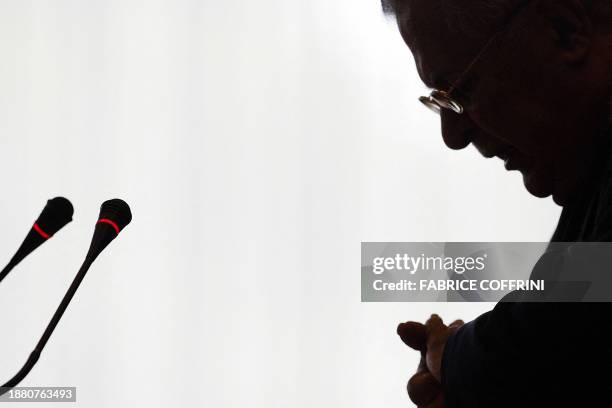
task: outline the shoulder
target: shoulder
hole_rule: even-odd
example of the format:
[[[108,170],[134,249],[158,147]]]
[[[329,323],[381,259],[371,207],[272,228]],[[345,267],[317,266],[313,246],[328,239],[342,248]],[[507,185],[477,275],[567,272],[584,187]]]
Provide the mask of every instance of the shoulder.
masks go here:
[[[594,219],[592,232],[589,235],[589,240],[594,241],[612,241],[612,156],[607,161],[606,165],[603,169],[597,189],[597,193],[595,197],[595,205],[593,217]]]

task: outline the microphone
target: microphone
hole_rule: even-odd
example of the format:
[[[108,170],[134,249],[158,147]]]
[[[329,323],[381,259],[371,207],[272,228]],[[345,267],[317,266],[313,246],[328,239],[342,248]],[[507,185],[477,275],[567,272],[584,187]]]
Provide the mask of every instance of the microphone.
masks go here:
[[[0,282],[4,279],[12,269],[16,266],[27,256],[50,238],[68,223],[72,221],[72,217],[74,213],[73,207],[69,200],[63,197],[56,197],[48,201],[42,212],[30,230],[23,242],[7,265],[0,273]]]
[[[94,261],[100,254],[118,235],[131,221],[132,217],[130,209],[127,203],[119,199],[114,199],[105,202],[102,204],[99,217],[96,223],[94,232],[89,250],[81,267],[40,339],[35,348],[31,353],[27,361],[18,373],[0,388],[0,396],[17,385],[27,376],[38,360],[42,351],[73,297],[80,284]]]

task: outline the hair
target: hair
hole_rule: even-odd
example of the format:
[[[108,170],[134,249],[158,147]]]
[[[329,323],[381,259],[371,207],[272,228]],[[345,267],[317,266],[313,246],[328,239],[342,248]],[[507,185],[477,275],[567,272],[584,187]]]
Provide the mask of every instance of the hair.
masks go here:
[[[397,1],[395,0],[382,0],[382,8],[384,13],[387,14],[395,15],[397,11]]]
[[[517,4],[517,0],[438,0],[440,4],[439,8],[442,14],[442,19],[447,25],[451,29],[463,35],[471,36],[482,35],[488,31],[501,19],[506,15],[510,14]],[[594,20],[599,21],[609,21],[612,14],[612,0],[582,0],[585,6]],[[381,0],[383,12],[387,15],[397,16],[400,2],[407,0]],[[431,0],[421,0],[424,1],[433,1]]]
[[[444,23],[452,30],[459,34],[471,37],[486,34],[495,24],[498,21],[511,12],[516,4],[518,0],[436,0],[440,3],[437,7],[440,14],[440,20]],[[407,0],[382,0],[382,6],[383,10],[386,15],[404,18],[404,16],[399,16],[400,8],[401,3]]]

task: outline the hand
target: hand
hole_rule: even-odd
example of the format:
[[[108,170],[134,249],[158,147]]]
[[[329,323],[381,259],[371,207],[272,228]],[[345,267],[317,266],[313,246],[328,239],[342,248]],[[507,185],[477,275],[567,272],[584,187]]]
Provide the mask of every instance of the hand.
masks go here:
[[[410,322],[400,324],[397,329],[397,333],[405,344],[412,348],[421,352],[421,361],[416,373],[408,382],[408,393],[412,401],[420,407],[439,408],[443,406],[444,398],[441,382],[441,363],[446,341],[455,330],[464,324],[462,320],[457,320],[446,327],[440,317],[434,314],[425,324]]]

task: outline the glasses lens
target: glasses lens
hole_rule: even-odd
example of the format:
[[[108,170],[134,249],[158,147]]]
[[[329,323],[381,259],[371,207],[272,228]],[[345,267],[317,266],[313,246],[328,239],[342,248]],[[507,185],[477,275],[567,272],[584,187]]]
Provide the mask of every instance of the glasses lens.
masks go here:
[[[457,102],[452,98],[450,96],[447,92],[437,90],[433,90],[431,94],[430,98],[434,100],[439,105],[444,108],[448,109],[458,114],[463,114],[463,107]]]
[[[423,96],[419,98],[419,101],[424,104],[424,105],[435,113],[439,115],[441,111],[441,107],[436,100],[429,96]]]

